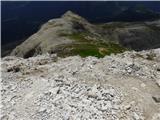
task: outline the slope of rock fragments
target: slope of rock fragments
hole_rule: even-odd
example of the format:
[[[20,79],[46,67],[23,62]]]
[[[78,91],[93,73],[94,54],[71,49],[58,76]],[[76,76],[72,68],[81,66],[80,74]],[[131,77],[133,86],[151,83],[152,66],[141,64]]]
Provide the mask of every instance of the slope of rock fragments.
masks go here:
[[[121,54],[108,56],[101,58],[92,57],[82,58],[79,56],[75,56],[64,58],[60,58],[53,54],[49,55],[49,54],[40,55],[26,59],[12,56],[4,57],[1,62],[2,64],[2,87],[1,91],[2,95],[2,103],[1,110],[2,110],[1,119],[4,120],[60,120],[58,119],[73,120],[95,119],[102,120],[160,120],[160,54],[160,49],[154,49],[156,50],[137,52],[132,51],[130,52],[125,52]]]

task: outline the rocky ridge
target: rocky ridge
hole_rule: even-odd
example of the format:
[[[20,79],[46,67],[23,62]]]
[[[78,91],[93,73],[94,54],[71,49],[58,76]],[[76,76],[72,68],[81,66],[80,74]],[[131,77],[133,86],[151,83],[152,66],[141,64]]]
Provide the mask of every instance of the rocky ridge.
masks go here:
[[[160,120],[160,49],[156,49],[154,50],[137,52],[133,51],[130,51],[115,55],[107,56],[103,58],[90,57],[84,58],[77,56],[73,56],[65,58],[60,58],[53,54],[46,54],[40,55],[26,59],[14,56],[10,56],[2,58],[2,81],[1,79],[2,87],[1,91],[2,95],[2,104],[1,108],[2,112],[1,117],[2,120],[38,120],[42,119],[44,120],[63,119],[67,120],[71,119],[76,120],[90,119],[113,120]]]
[[[141,50],[160,47],[159,38],[160,40],[160,27],[159,20],[148,22],[118,22],[98,24],[99,25],[89,23],[87,20],[76,14],[70,11],[68,11],[63,15],[59,18],[53,19],[42,25],[39,31],[31,36],[21,44],[14,49],[11,53],[11,55],[26,58],[38,55],[38,54],[55,53],[59,56],[62,57],[70,56],[79,55],[83,57],[90,56],[94,56],[103,57],[106,55],[113,53],[117,53],[124,52],[126,48],[137,50]]]
[[[15,56],[25,57],[25,58],[40,54],[50,52],[48,53],[55,52],[56,47],[60,45],[66,45],[71,44],[75,42],[75,40],[74,40],[64,36],[69,35],[75,32],[79,32],[87,30],[88,31],[91,33],[95,33],[95,30],[94,25],[92,25],[87,21],[83,18],[75,14],[70,11],[69,11],[60,17],[62,18],[60,18],[49,20],[46,24],[42,25],[39,31],[30,37],[19,46],[18,46],[12,51],[11,55],[17,55]]]

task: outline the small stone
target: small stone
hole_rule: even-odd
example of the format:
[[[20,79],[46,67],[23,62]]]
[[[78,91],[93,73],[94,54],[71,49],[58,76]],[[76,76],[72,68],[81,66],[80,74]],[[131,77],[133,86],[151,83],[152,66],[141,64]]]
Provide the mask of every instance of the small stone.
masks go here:
[[[135,91],[138,91],[138,88],[134,87],[130,88]]]
[[[154,95],[156,96],[152,96],[153,100],[157,103],[160,103],[160,95]]]
[[[59,94],[60,92],[60,88],[58,87],[56,87],[49,90],[49,92],[50,92],[55,95],[55,94]]]
[[[129,69],[126,71],[130,74],[133,72],[131,71],[133,70]]]
[[[41,108],[40,107],[39,112],[45,112],[46,110],[46,108]]]
[[[158,69],[156,70],[160,72],[160,68],[156,68]]]
[[[152,120],[160,120],[160,113],[155,113],[152,118]]]
[[[129,104],[123,107],[125,108],[123,109],[127,110],[131,109],[131,104]]]
[[[9,118],[9,116],[7,115],[1,115],[0,119],[3,120],[8,120]]]
[[[12,67],[7,69],[7,72],[13,72],[11,71],[15,72],[19,72],[20,71],[20,67],[18,66],[14,66]]]
[[[142,82],[141,87],[145,88],[143,87],[145,87],[147,86],[143,83]]]
[[[134,120],[140,120],[140,118],[138,114],[134,112],[133,115]]]
[[[160,88],[160,80],[159,81],[157,78],[156,83]]]
[[[26,94],[24,98],[25,98],[25,101],[27,101],[33,97],[33,93],[35,92],[29,92],[31,93]]]

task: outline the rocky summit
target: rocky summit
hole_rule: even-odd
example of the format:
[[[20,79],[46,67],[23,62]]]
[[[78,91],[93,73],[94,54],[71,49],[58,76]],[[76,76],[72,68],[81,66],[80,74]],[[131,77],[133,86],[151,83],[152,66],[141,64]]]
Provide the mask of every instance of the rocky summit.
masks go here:
[[[53,19],[42,25],[38,32],[31,36],[21,44],[14,49],[11,53],[11,55],[26,58],[38,55],[39,54],[54,53],[61,57],[65,57],[70,56],[79,55],[83,57],[90,56],[103,57],[112,53],[120,53],[125,51],[129,49],[140,50],[159,48],[160,46],[160,21],[158,20],[153,21],[137,22],[116,22],[97,24],[90,23],[85,19],[78,15],[70,11],[68,11],[63,15],[59,18]]]
[[[78,56],[72,56],[64,58],[60,58],[55,54],[45,54],[32,57],[26,59],[13,56],[9,56],[2,58],[1,62],[2,70],[2,77],[1,81],[2,85],[1,92],[2,97],[1,116],[1,120],[96,120],[160,120],[160,49],[151,50],[138,52],[132,51],[125,52],[117,55],[112,54],[103,58],[99,58],[91,56],[85,58]],[[39,38],[36,33],[25,42],[27,46],[32,40],[36,43]],[[38,34],[47,35],[45,31],[41,30]],[[25,47],[21,52],[16,54],[20,55],[24,55]],[[44,44],[44,40],[42,36],[40,46]],[[71,18],[68,15],[62,16],[66,19]],[[42,29],[52,29],[43,25]],[[19,49],[21,50],[20,45],[13,53]],[[49,32],[48,34],[55,36],[54,34]],[[34,43],[29,46],[34,47]],[[61,18],[59,21],[64,22]],[[65,41],[71,42],[69,39]],[[77,16],[74,17],[78,20]]]

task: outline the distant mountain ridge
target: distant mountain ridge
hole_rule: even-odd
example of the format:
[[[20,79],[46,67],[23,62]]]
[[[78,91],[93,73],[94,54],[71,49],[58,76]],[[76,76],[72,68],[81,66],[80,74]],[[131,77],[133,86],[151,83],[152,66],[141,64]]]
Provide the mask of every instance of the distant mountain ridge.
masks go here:
[[[102,57],[109,54],[113,53],[117,53],[125,51],[127,49],[142,50],[147,49],[156,48],[160,47],[160,20],[149,22],[115,22],[95,25],[90,23],[82,17],[70,11],[68,11],[63,15],[59,18],[54,19],[50,20],[42,26],[38,32],[34,34],[25,41],[20,45],[15,48],[11,53],[11,55],[19,56],[26,58],[40,54],[47,53],[55,53],[62,57],[70,56],[75,55],[79,55],[83,57],[89,56],[93,56]]]
[[[2,45],[14,42],[20,40],[25,39],[34,33],[39,29],[39,26],[45,23],[49,20],[51,19],[60,17],[63,13],[69,10],[73,11],[74,12],[87,19],[89,22],[94,23],[100,23],[116,21],[122,21],[122,17],[115,17],[117,16],[123,12],[123,11],[128,9],[137,5],[143,5],[148,9],[153,11],[154,12],[160,12],[160,2],[158,1],[105,1],[54,1],[38,1],[40,2],[32,1],[2,1]],[[139,18],[138,16],[137,19],[134,19],[134,22],[138,20]],[[16,30],[13,29],[16,28]]]
[[[136,7],[132,7],[125,10],[121,12],[112,19],[115,21],[125,21],[129,22],[142,21],[155,20],[160,18],[160,13],[156,12],[152,11],[154,10],[149,9],[144,6],[134,6]]]

